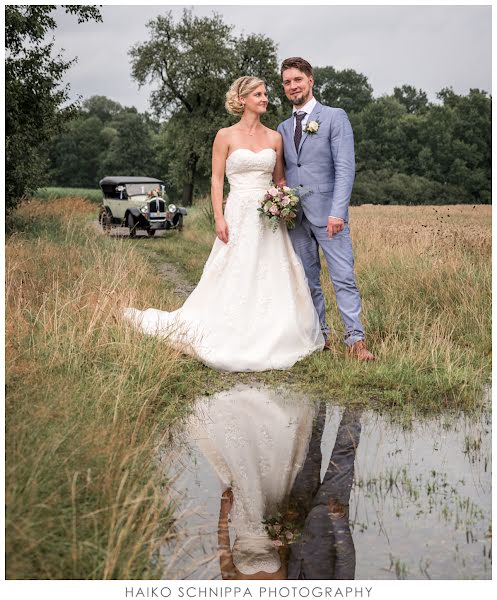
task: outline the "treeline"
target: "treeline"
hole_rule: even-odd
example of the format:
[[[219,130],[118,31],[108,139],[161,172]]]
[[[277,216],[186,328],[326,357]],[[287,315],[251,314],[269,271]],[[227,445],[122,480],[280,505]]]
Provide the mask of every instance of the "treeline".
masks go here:
[[[424,93],[409,86],[395,89],[394,94],[376,99],[363,93],[348,99],[343,87],[335,85],[338,79],[362,79],[366,88],[368,80],[354,72],[334,72],[329,67],[316,69],[316,96],[326,104],[344,107],[349,113],[355,133],[357,172],[351,204],[372,203],[491,203],[491,170],[490,97],[484,92],[473,90],[466,96],[460,96],[447,89],[439,94],[441,104],[429,104]],[[146,175],[168,180],[172,197],[181,197],[183,186],[171,167],[172,144],[170,126],[167,121],[161,124],[149,114],[143,114],[104,97],[96,96],[84,101],[77,115],[68,125],[65,131],[54,138],[49,147],[51,185],[94,188],[100,178],[108,174]],[[197,173],[195,192],[201,194],[208,193],[210,171],[206,168]],[[177,132],[174,147],[181,141],[181,131]],[[321,74],[324,70],[328,75],[325,80]]]
[[[151,113],[142,113],[99,95],[88,99],[80,105],[67,105],[68,87],[62,87],[62,79],[72,63],[51,55],[53,43],[45,43],[47,32],[55,29],[54,6],[7,6],[6,12],[6,205],[8,210],[40,186],[96,187],[102,175],[116,174],[157,176],[167,181],[171,198],[190,205],[194,193],[200,196],[209,192],[212,142],[218,129],[236,122],[224,109],[225,93],[231,83],[240,75],[256,75],[264,79],[271,101],[263,122],[273,129],[292,112],[282,90],[276,44],[271,38],[256,34],[236,36],[220,15],[199,18],[187,9],[177,21],[170,12],[149,22],[147,40],[130,48],[131,74],[138,84],[152,83]],[[438,93],[437,102],[429,102],[425,92],[408,85],[394,89],[391,95],[375,98],[367,77],[350,69],[339,71],[330,66],[315,68],[315,96],[326,104],[347,110],[355,132],[357,174],[351,203],[491,203],[491,97],[485,91],[473,89],[465,97],[445,88]],[[78,20],[101,19],[98,9],[66,5],[65,10],[78,16]]]

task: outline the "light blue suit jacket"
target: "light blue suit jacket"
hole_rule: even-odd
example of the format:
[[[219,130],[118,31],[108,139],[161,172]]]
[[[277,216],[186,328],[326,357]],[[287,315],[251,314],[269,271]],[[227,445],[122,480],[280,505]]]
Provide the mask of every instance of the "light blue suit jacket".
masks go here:
[[[346,113],[343,109],[324,106],[318,102],[306,122],[317,121],[321,124],[317,133],[311,134],[304,132],[297,153],[294,142],[294,116],[281,123],[276,130],[283,136],[286,181],[288,186],[295,188],[302,187],[305,193],[301,199],[301,207],[308,220],[316,226],[326,226],[330,215],[341,218],[348,223],[348,210],[355,174],[354,140],[351,125]],[[302,214],[299,210],[298,221],[301,222]]]

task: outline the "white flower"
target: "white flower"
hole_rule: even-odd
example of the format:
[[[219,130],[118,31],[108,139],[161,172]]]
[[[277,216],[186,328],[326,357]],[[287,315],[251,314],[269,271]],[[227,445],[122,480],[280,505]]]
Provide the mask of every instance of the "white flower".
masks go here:
[[[317,133],[318,129],[319,130],[320,123],[316,121],[310,121],[309,123],[308,121],[306,128],[306,132],[311,133]]]

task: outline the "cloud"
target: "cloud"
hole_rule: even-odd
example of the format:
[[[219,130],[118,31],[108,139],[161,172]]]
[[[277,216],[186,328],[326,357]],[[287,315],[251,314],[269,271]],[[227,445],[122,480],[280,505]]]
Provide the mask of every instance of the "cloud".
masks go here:
[[[452,86],[456,92],[466,94],[471,87],[491,91],[491,6],[440,6],[196,6],[193,11],[199,15],[212,15],[213,11],[221,14],[225,22],[234,26],[235,34],[261,33],[270,37],[278,44],[279,59],[302,54],[315,66],[332,65],[339,69],[352,68],[367,76],[376,95],[391,93],[395,85],[410,84],[425,90],[432,99],[441,88]],[[76,19],[59,9],[55,34],[56,46],[64,49],[66,58],[78,57],[78,63],[67,73],[73,99],[78,94],[86,97],[96,94],[105,95],[125,105],[134,105],[141,111],[147,110],[151,86],[145,86],[139,90],[132,78],[128,51],[132,45],[145,39],[147,35],[146,22],[170,10],[179,17],[184,6],[107,6],[102,7],[103,23],[90,22],[78,25]]]

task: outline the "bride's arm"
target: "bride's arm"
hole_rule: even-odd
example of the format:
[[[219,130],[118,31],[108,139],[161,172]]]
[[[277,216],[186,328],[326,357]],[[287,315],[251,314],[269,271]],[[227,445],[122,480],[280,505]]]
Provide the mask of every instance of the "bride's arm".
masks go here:
[[[221,502],[218,526],[218,550],[222,579],[230,579],[234,578],[236,574],[231,551],[228,524],[228,518],[233,500],[233,495],[231,489],[227,489],[223,494]]]
[[[212,166],[211,189],[211,200],[214,213],[216,234],[220,240],[227,244],[228,241],[228,228],[224,218],[222,206],[223,200],[223,191],[225,167],[228,150],[228,140],[225,132],[222,128],[218,132],[214,141],[212,151]]]
[[[284,170],[284,163],[283,146],[282,135],[275,131],[276,137],[276,160],[275,167],[273,173],[273,182],[277,185],[283,186],[286,185],[286,182]]]

